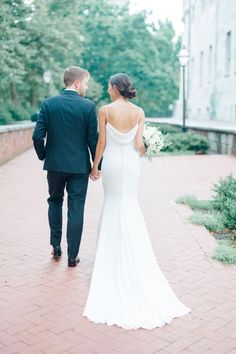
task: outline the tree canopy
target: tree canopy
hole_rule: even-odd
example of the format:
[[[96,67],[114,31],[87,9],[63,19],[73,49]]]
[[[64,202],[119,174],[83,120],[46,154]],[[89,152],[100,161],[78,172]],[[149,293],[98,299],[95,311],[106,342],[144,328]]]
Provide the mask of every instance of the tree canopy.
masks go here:
[[[47,88],[43,78],[43,72],[50,70],[52,77],[49,89],[51,95],[58,93],[63,87],[62,77],[64,69],[71,65],[81,66],[89,70],[91,77],[88,94],[99,106],[109,101],[107,90],[108,79],[112,75],[119,72],[125,72],[131,77],[138,92],[135,102],[143,107],[147,116],[166,116],[170,114],[170,106],[178,96],[178,64],[176,56],[180,46],[180,40],[174,41],[175,33],[170,21],[160,22],[158,26],[148,23],[146,11],[130,14],[128,4],[120,6],[109,0],[3,0],[1,5],[0,22],[0,120],[2,124],[16,120],[27,119],[36,110],[47,93]]]

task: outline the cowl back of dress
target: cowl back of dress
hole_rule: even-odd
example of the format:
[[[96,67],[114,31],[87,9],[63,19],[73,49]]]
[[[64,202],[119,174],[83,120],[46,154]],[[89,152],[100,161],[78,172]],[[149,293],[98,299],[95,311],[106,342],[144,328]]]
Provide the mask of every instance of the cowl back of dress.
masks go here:
[[[128,144],[132,143],[136,135],[138,128],[138,124],[126,133],[123,133],[119,131],[115,128],[108,122],[106,126],[107,126],[107,133],[108,135],[112,140],[114,142],[121,145]]]

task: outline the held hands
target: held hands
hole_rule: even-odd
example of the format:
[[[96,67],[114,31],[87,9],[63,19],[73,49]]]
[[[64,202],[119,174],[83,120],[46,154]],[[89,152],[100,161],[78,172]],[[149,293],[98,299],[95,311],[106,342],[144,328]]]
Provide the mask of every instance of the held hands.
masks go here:
[[[101,175],[101,172],[97,169],[99,168],[93,167],[91,171],[89,176],[92,181],[95,181],[99,179]]]

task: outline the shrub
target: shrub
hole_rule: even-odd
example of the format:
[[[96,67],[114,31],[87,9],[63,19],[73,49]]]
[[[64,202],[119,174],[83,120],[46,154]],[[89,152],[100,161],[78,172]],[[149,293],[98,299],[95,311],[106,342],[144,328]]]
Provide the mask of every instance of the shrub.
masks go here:
[[[236,248],[230,241],[226,240],[222,241],[218,241],[218,244],[216,248],[212,257],[212,258],[220,261],[225,263],[232,264],[236,264]]]
[[[203,136],[193,133],[188,133],[189,135],[189,141],[188,139],[189,145],[189,149],[195,151],[195,152],[206,153],[209,148],[209,142],[207,138]]]
[[[194,133],[176,133],[169,136],[169,137],[171,144],[162,150],[165,151],[193,151],[197,152],[206,153],[209,148],[209,144],[208,140],[204,137]]]
[[[198,211],[196,211],[191,215],[189,220],[194,224],[202,225],[206,227],[209,231],[219,231],[224,230],[224,225],[221,214],[216,212],[214,213],[209,213]]]
[[[236,180],[231,174],[224,179],[221,178],[219,182],[214,186],[215,195],[213,201],[213,206],[214,208],[222,213],[225,227],[226,227],[232,230],[236,228]]]
[[[176,126],[165,124],[157,124],[158,127],[163,134],[175,134],[181,132],[181,128],[180,128]]]

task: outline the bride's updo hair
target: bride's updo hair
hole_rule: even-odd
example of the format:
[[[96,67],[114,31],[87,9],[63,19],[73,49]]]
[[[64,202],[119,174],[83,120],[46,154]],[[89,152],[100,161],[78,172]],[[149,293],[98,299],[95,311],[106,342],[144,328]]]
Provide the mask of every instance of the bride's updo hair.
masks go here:
[[[131,99],[135,97],[136,95],[136,89],[132,86],[132,82],[128,75],[127,75],[124,73],[118,73],[118,74],[111,76],[109,80],[110,84],[114,87],[115,86],[119,91],[122,96],[126,98]]]

